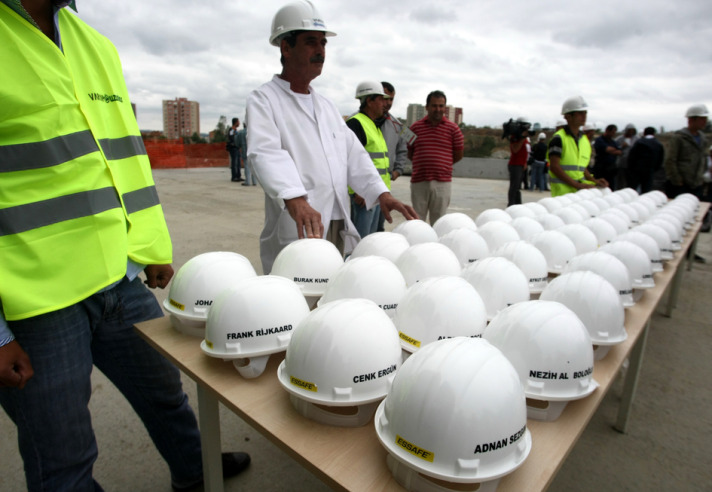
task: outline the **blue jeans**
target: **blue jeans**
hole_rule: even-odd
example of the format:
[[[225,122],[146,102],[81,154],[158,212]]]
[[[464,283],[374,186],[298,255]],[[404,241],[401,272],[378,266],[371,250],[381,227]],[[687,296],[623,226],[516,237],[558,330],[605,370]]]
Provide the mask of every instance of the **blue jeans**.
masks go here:
[[[98,293],[76,304],[60,310],[20,321],[10,321],[9,325],[20,345],[28,354],[34,369],[34,377],[29,380],[24,389],[0,388],[0,403],[17,427],[19,451],[23,457],[28,491],[91,491],[102,490],[92,477],[92,468],[97,456],[97,447],[88,407],[91,391],[90,374],[94,365],[105,374],[127,399],[142,420],[157,449],[169,465],[173,482],[178,485],[190,483],[202,476],[200,436],[194,414],[182,389],[179,371],[136,334],[133,324],[163,315],[155,298],[137,278],[130,282],[125,278],[119,285],[105,292]]]
[[[231,178],[232,180],[236,180],[241,178],[240,163],[240,155],[238,147],[230,147],[228,150],[230,158]]]
[[[242,160],[244,164],[245,182],[242,184],[247,185],[256,185],[256,180],[251,168],[251,164],[243,155]]]
[[[355,226],[361,238],[377,231],[379,217],[381,213],[380,205],[375,205],[372,209],[368,210],[365,206],[359,205],[355,202],[354,194],[351,194],[351,219]]]
[[[546,190],[546,163],[543,161],[538,161],[534,160],[532,163],[531,168],[530,190],[534,190],[535,187],[539,187],[539,190],[542,191]]]

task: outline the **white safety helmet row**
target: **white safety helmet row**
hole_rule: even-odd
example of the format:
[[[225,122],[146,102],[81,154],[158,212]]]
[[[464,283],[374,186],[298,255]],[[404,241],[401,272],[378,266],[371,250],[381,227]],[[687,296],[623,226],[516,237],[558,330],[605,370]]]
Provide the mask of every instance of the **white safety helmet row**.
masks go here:
[[[290,32],[297,31],[320,31],[324,32],[326,36],[334,36],[337,34],[328,30],[324,21],[310,0],[301,0],[300,1],[289,3],[278,10],[273,19],[271,29],[271,34],[269,40],[270,44],[278,47],[282,37]]]

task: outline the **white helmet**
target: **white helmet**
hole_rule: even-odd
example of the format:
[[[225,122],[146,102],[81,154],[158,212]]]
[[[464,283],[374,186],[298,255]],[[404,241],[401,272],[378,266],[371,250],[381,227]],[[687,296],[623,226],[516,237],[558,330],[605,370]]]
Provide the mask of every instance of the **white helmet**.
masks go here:
[[[310,238],[304,238],[291,243],[281,250],[273,264],[271,274],[284,277],[294,281],[301,289],[305,296],[322,296],[330,278],[343,263],[342,255],[332,243],[324,239]]]
[[[575,195],[584,200],[589,200],[597,196],[593,189],[581,189],[574,192],[574,196]]]
[[[602,198],[611,206],[614,206],[622,203],[626,203],[624,197],[619,194],[616,194],[612,192],[607,194]]]
[[[561,114],[565,115],[572,112],[583,111],[587,111],[588,105],[581,96],[574,96],[565,100],[562,106]]]
[[[638,216],[638,223],[642,223],[647,220],[651,215],[650,210],[645,204],[634,201],[628,204],[637,214]]]
[[[666,261],[673,259],[673,252],[674,248],[669,234],[662,224],[659,224],[655,221],[648,221],[633,228],[632,231],[640,232],[646,234],[654,239],[657,243],[660,249],[662,259]]]
[[[325,304],[312,311],[295,329],[286,351],[286,355],[278,370],[278,378],[283,387],[292,395],[291,401],[299,413],[309,418],[332,425],[349,426],[365,425],[370,419],[377,405],[367,405],[381,400],[386,395],[395,374],[402,362],[402,353],[397,332],[389,317],[372,301],[364,299],[343,299]],[[356,415],[338,415],[316,405],[340,407],[347,406],[359,406]]]
[[[575,245],[577,255],[597,250],[598,248],[598,240],[594,233],[587,227],[581,224],[568,224],[556,230],[566,235]]]
[[[482,339],[456,338],[431,343],[407,359],[397,374],[388,395],[378,408],[375,418],[376,435],[391,457],[389,465],[401,484],[423,481],[419,474],[455,483],[476,483],[494,480],[511,472],[522,464],[531,450],[531,437],[526,425],[525,399],[517,372],[501,352]]]
[[[514,263],[527,277],[530,294],[536,294],[541,292],[547,286],[548,274],[546,258],[535,246],[528,242],[523,240],[509,242],[500,247],[492,253],[492,257],[502,257],[507,259]]]
[[[585,221],[582,224],[590,229],[597,237],[599,247],[609,243],[619,234],[611,223],[603,219],[599,216]]]
[[[393,232],[405,236],[411,246],[414,245],[429,242],[437,242],[438,236],[435,230],[427,223],[419,219],[417,219],[404,221],[393,229]]]
[[[576,271],[591,271],[605,278],[617,291],[624,308],[633,306],[635,302],[633,298],[633,282],[629,271],[624,263],[614,256],[599,249],[593,252],[578,255],[571,260],[562,273],[564,274]]]
[[[659,226],[666,232],[667,232],[671,242],[669,255],[661,246],[661,253],[663,260],[670,260],[673,256],[673,251],[678,251],[681,249],[682,239],[682,234],[678,226],[663,216],[654,216],[642,224],[643,225],[647,224]],[[658,243],[660,245],[659,240]]]
[[[615,208],[621,211],[627,215],[630,221],[629,226],[634,225],[638,225],[641,221],[640,214],[638,210],[631,204],[634,202],[629,202],[631,203],[619,204]]]
[[[329,31],[314,5],[309,0],[303,0],[297,2],[289,3],[278,10],[274,17],[272,22],[271,33],[269,40],[271,45],[279,46],[281,37],[285,34],[294,31],[323,31],[327,37],[337,35],[333,32]]]
[[[695,207],[690,202],[680,201],[676,199],[669,204],[662,208],[662,212],[668,212],[677,215],[682,220],[685,229],[690,229],[694,223],[696,214]]]
[[[505,210],[505,212],[508,213],[513,220],[519,217],[525,217],[532,218],[536,217],[536,213],[533,209],[522,204],[515,204],[508,206]]]
[[[639,231],[632,230],[630,231],[618,236],[614,241],[629,241],[639,246],[644,249],[650,259],[653,273],[659,272],[663,271],[663,262],[660,248],[658,244],[651,236]]]
[[[398,307],[393,321],[399,332],[402,348],[409,352],[415,352],[428,344],[444,338],[463,337],[480,337],[487,323],[486,309],[482,298],[471,284],[461,277],[445,276],[426,279],[410,287]]]
[[[535,218],[543,227],[546,230],[556,230],[565,225],[564,220],[560,217],[551,213],[545,213],[547,214],[540,215]]]
[[[537,139],[538,140],[545,140],[547,137],[545,133],[542,132],[538,134]]]
[[[459,275],[462,269],[460,263],[460,261],[452,250],[443,244],[436,242],[428,242],[411,246],[401,254],[396,263],[404,278],[408,287],[417,282],[430,277],[445,275]]]
[[[568,206],[555,210],[552,214],[562,219],[565,224],[579,224],[588,218],[588,214],[586,212],[586,216],[582,215],[580,212],[573,208],[573,205],[568,205]]]
[[[457,229],[449,232],[440,238],[439,242],[452,250],[455,254],[463,268],[469,264],[482,258],[489,256],[489,247],[483,237],[478,233],[469,229]]]
[[[550,214],[557,210],[563,207],[565,205],[559,200],[554,197],[547,197],[540,199],[537,203],[545,207]]]
[[[696,104],[689,107],[686,112],[685,117],[689,118],[692,117],[708,117],[709,112],[705,104]]]
[[[644,197],[651,198],[655,202],[658,207],[662,207],[664,205],[668,202],[668,198],[662,191],[658,190],[653,190],[640,195],[640,197]]]
[[[630,229],[630,218],[623,212],[614,207],[612,207],[599,215],[596,219],[604,220],[612,225],[616,231],[616,235],[626,232]],[[618,214],[619,213],[625,215],[625,218]]]
[[[530,300],[528,277],[512,262],[504,257],[489,257],[471,264],[463,270],[462,275],[477,290],[485,304],[488,320],[493,318],[500,310],[516,303]]]
[[[386,232],[382,231],[370,234],[360,240],[349,257],[349,261],[356,258],[366,256],[379,256],[384,257],[395,263],[400,254],[407,249],[410,245],[404,235],[391,232]]]
[[[597,217],[602,211],[596,203],[591,199],[585,199],[578,202],[577,205],[585,210],[588,214],[586,218]],[[583,191],[588,191],[586,190],[580,190]]]
[[[607,209],[611,207],[611,203],[610,205],[605,199],[600,196],[593,198],[589,201],[592,203],[602,212]]]
[[[479,214],[475,220],[475,222],[478,228],[481,227],[485,224],[494,221],[503,222],[509,224],[512,220],[512,216],[503,210],[496,208],[491,208],[483,211]]]
[[[386,98],[390,97],[384,92],[382,84],[380,82],[372,81],[361,81],[357,86],[355,97],[357,99],[371,95],[378,95],[385,96]]]
[[[514,305],[500,312],[490,323],[483,334],[483,338],[499,348],[517,370],[527,398],[552,402],[563,402],[584,398],[593,392],[598,385],[592,376],[594,361],[592,342],[586,327],[571,309],[557,302],[534,300]],[[529,418],[556,420],[566,404],[550,404],[548,412],[537,412],[532,408],[528,409]]]
[[[478,232],[486,241],[491,252],[509,241],[515,241],[520,239],[519,235],[514,227],[507,223],[499,221],[492,221],[486,223],[478,228]]]
[[[655,286],[650,259],[644,249],[637,245],[628,241],[616,241],[603,246],[600,249],[615,256],[625,264],[631,274],[634,289],[649,289]]]
[[[208,315],[204,339],[201,344],[201,349],[206,355],[227,360],[235,360],[234,365],[244,378],[253,378],[262,374],[270,354],[285,351],[294,329],[309,313],[309,307],[300,290],[293,281],[281,277],[268,275],[251,278],[222,292],[215,301]]]
[[[573,241],[563,233],[553,230],[547,230],[533,236],[528,240],[541,251],[546,259],[549,273],[561,273],[566,265],[576,254],[576,247]]]
[[[638,203],[642,204],[648,208],[651,214],[655,213],[658,209],[658,205],[657,200],[652,197],[648,196],[643,196],[634,201]]]
[[[255,277],[257,274],[247,258],[237,253],[229,252],[210,252],[198,255],[187,261],[178,271],[172,280],[168,296],[163,303],[164,308],[170,315],[171,322],[175,329],[185,334],[202,338],[206,335],[204,329],[210,307],[217,296],[224,290],[245,279]]]
[[[537,233],[541,232],[545,230],[543,225],[534,218],[522,217],[518,217],[513,220],[511,224],[515,229],[519,235],[521,240],[527,240],[533,235]]]
[[[319,306],[326,303],[341,299],[354,298],[362,298],[372,300],[392,318],[400,300],[405,294],[407,289],[406,282],[397,266],[388,259],[377,256],[366,256],[352,259],[341,266],[332,276],[323,295],[318,302]]]
[[[627,333],[624,326],[625,318],[625,311],[616,288],[600,275],[590,271],[577,271],[564,274],[552,280],[540,296],[540,300],[559,302],[567,307],[577,315],[587,329],[594,346],[602,346],[607,348],[594,350],[594,357],[598,360],[602,359],[607,353],[609,347],[621,343],[627,339]]]
[[[474,220],[464,213],[449,213],[440,217],[432,226],[439,238],[441,238],[448,233],[454,230],[462,228],[468,229],[474,231],[478,230]]]
[[[536,217],[537,216],[542,215],[549,212],[548,211],[544,206],[537,202],[529,202],[522,205],[534,211]]]

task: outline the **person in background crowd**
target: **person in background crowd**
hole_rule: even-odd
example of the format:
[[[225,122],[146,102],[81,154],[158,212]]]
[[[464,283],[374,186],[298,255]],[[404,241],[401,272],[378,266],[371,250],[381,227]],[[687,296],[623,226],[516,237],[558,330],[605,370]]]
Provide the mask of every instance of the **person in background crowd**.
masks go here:
[[[232,118],[232,125],[228,131],[226,138],[226,148],[229,153],[230,159],[231,177],[231,181],[236,182],[243,181],[240,170],[241,166],[241,162],[240,153],[237,146],[236,139],[240,122],[238,118]]]
[[[638,139],[636,127],[631,122],[625,126],[623,135],[619,136],[616,140],[621,151],[616,163],[617,172],[616,177],[616,189],[622,189],[629,186],[626,181],[628,162],[628,154]]]
[[[662,145],[655,137],[655,128],[651,127],[644,128],[643,138],[637,140],[629,152],[627,162],[627,185],[643,194],[653,190],[653,181],[655,172],[663,167],[664,157],[664,149]]]
[[[243,128],[236,133],[234,139],[240,159],[243,164],[245,172],[245,180],[242,184],[242,186],[256,186],[256,179],[252,170],[252,166],[247,158],[247,121],[245,117],[243,121]]]
[[[394,100],[396,92],[394,86],[390,83],[386,81],[382,81],[384,92],[390,97],[385,100],[386,108],[385,121],[381,128],[385,140],[388,147],[389,167],[391,182],[397,180],[403,173],[407,157],[407,144],[401,135],[403,128],[403,124],[394,116],[390,113]],[[379,232],[384,231],[385,216],[381,213],[379,217],[379,222],[377,228]]]
[[[532,172],[530,185],[529,189],[533,191],[536,185],[540,192],[548,191],[548,188],[546,184],[546,162],[547,146],[545,141],[546,139],[546,134],[542,132],[537,137],[537,142],[532,149]]]
[[[509,137],[510,145],[510,158],[508,164],[508,171],[510,179],[510,183],[508,193],[508,206],[522,203],[521,194],[522,177],[526,170],[530,150],[527,144],[529,132],[530,124],[525,118],[521,117],[514,121],[510,120],[509,122],[504,124],[504,137]]]
[[[622,153],[614,138],[617,131],[617,126],[613,124],[609,124],[606,128],[603,134],[598,137],[594,142],[595,156],[592,176],[605,179],[614,188],[617,173],[616,162],[616,158]]]

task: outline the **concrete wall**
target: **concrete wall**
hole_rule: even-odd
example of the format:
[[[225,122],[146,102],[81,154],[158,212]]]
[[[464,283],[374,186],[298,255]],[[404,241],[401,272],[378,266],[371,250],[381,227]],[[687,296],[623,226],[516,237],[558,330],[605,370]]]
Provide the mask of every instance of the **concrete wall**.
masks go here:
[[[461,177],[487,179],[508,180],[507,159],[485,158],[474,158],[466,157],[454,165],[453,174],[454,177]],[[410,174],[411,162],[407,160],[406,169],[406,174]]]

